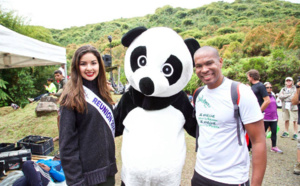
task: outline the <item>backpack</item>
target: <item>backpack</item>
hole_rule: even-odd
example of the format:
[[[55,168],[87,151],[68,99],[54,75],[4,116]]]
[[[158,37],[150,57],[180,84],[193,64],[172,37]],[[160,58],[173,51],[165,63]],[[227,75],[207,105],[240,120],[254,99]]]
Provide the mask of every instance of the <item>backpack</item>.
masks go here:
[[[237,132],[238,142],[240,146],[242,146],[240,134],[240,130],[239,119],[242,123],[243,127],[244,130],[244,125],[242,121],[241,121],[238,104],[239,104],[240,97],[239,88],[240,82],[234,81],[232,81],[231,88],[231,96],[232,102],[234,106],[234,117],[236,121],[237,127]],[[194,109],[196,105],[196,99],[199,94],[204,88],[204,86],[202,86],[195,90],[193,95],[193,99]],[[198,143],[199,131],[199,127],[197,124],[196,135],[196,151],[198,148]],[[195,108],[194,110],[194,116],[196,113]]]

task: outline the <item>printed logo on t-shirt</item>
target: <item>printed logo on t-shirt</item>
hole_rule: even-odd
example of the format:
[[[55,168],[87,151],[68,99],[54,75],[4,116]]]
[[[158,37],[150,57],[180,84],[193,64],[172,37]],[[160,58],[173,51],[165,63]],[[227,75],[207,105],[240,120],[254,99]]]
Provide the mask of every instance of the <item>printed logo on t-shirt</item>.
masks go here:
[[[214,114],[200,113],[197,118],[198,120],[199,127],[200,126],[204,126],[214,128],[220,128],[218,127],[220,126],[216,125],[217,121]],[[202,95],[198,97],[197,102],[200,102],[197,104],[201,104],[204,108],[211,108],[211,106],[208,102],[203,96],[204,95]]]
[[[220,126],[216,125],[217,121],[215,118],[215,115],[211,114],[206,114],[200,113],[197,119],[198,119],[198,122],[199,126],[204,126],[214,128],[220,128],[218,127]]]
[[[210,108],[211,107],[209,103],[208,103],[206,99],[203,98],[203,94],[201,97],[198,97],[197,102],[200,102],[204,104],[202,105],[206,108]]]

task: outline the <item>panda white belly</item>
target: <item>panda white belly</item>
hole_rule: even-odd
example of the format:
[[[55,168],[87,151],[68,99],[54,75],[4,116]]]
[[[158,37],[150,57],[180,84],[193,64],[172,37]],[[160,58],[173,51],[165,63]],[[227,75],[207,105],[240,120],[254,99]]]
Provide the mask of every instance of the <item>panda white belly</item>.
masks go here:
[[[132,110],[126,117],[123,123],[125,127],[123,133],[122,152],[122,179],[126,186],[172,186],[176,186],[180,185],[181,175],[182,169],[185,161],[186,151],[185,136],[183,126],[185,122],[185,118],[181,112],[172,106],[167,106],[169,107],[159,110],[151,111],[147,111],[139,107]]]

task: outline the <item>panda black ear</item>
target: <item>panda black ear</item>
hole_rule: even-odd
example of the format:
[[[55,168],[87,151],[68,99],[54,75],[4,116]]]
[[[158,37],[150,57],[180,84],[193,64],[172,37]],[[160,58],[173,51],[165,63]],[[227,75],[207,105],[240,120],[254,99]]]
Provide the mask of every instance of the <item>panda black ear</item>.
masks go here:
[[[198,41],[192,38],[187,38],[189,39],[185,39],[184,41],[188,48],[191,54],[193,61],[193,67],[195,66],[194,59],[194,53],[200,48],[200,44],[197,42]]]
[[[125,47],[128,47],[133,41],[133,40],[145,31],[148,29],[144,27],[137,27],[129,31],[122,37],[121,42]]]

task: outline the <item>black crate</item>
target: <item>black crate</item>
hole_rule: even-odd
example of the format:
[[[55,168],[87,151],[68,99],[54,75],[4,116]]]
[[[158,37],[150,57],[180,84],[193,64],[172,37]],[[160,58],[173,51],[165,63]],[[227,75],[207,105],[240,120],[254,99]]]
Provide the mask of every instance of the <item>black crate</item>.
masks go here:
[[[3,167],[5,171],[14,170],[18,170],[22,168],[24,162],[30,160],[31,160],[31,150],[29,149],[20,149],[22,150],[13,151],[9,151],[0,153],[0,161],[2,165],[2,169]],[[2,171],[4,170],[0,170],[0,171],[4,172]],[[1,169],[1,166],[0,168]]]
[[[4,162],[2,161],[0,161],[0,178],[4,176],[5,175]]]
[[[24,147],[27,149],[31,149],[31,153],[37,155],[47,155],[54,150],[53,138],[51,137],[36,136],[30,135],[18,141],[17,144],[18,147]]]
[[[15,144],[13,143],[0,143],[0,153],[3,152],[10,151],[14,149],[15,148]]]

